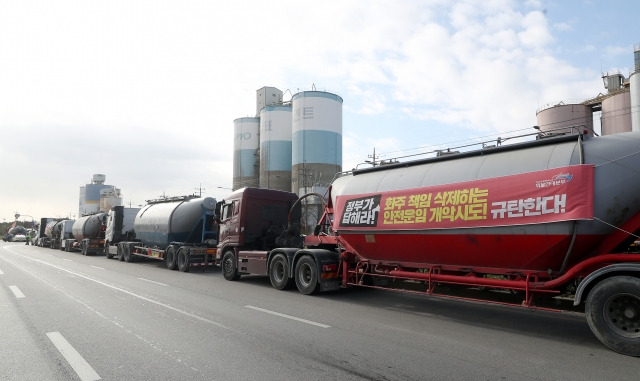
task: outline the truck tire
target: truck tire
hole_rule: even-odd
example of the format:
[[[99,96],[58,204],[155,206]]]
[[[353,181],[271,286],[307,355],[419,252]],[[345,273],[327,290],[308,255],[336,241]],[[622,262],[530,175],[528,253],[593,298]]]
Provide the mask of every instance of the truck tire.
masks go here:
[[[171,245],[167,248],[166,254],[166,258],[167,268],[171,270],[176,270],[177,268],[177,259],[176,250],[175,246]]]
[[[274,256],[271,260],[269,267],[269,276],[272,286],[277,289],[282,290],[290,288],[293,284],[293,279],[289,277],[288,264],[287,259],[285,255],[279,253]]]
[[[234,281],[240,279],[240,275],[237,270],[237,264],[234,252],[230,250],[223,255],[222,264],[222,268],[223,276],[226,280],[230,281]]]
[[[319,289],[318,274],[317,266],[315,261],[310,255],[305,255],[300,258],[295,267],[295,282],[298,289],[302,294],[309,295],[317,293]]]
[[[592,331],[601,342],[611,349],[619,353],[631,356],[640,356],[640,279],[632,276],[615,276],[601,281],[590,291],[586,300],[585,311],[587,321]]]
[[[188,272],[190,268],[190,261],[189,254],[185,248],[181,247],[178,251],[177,256],[178,267],[179,271],[184,272]]]
[[[123,252],[122,245],[118,243],[116,251],[117,249],[116,257],[118,261],[122,261],[124,260],[123,256]]]
[[[133,262],[133,255],[131,255],[130,250],[130,246],[128,245],[124,245],[123,250],[123,257],[125,262],[129,263]]]

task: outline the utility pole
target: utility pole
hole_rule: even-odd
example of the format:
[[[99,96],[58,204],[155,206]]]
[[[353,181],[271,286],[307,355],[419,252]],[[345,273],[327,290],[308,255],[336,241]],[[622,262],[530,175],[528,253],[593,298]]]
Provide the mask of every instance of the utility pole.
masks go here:
[[[368,155],[368,159],[369,158],[373,159],[371,160],[364,161],[371,164],[375,167],[377,165],[376,161],[378,157],[379,159],[379,155],[376,155],[376,151],[374,146],[373,153],[373,155]]]
[[[201,182],[200,185],[198,188],[195,188],[193,189],[199,192],[198,196],[201,197],[203,189],[204,190],[205,190],[207,189],[203,188]]]

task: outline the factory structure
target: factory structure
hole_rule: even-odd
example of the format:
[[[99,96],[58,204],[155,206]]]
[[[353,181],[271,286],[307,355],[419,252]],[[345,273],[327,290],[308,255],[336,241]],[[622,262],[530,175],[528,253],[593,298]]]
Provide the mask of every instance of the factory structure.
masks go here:
[[[290,101],[284,101],[282,91],[274,87],[264,87],[256,91],[256,117],[244,117],[234,120],[233,188],[254,187],[290,191],[301,196],[311,192],[324,194],[337,173],[342,172],[342,98],[336,94],[320,91],[303,91],[293,95]],[[594,135],[594,118],[600,125],[600,134],[607,135],[640,130],[640,43],[633,46],[634,66],[626,76],[618,70],[603,73],[602,77],[605,91],[590,99],[578,102],[562,101],[543,106],[536,111],[536,129],[540,130],[539,138],[586,131]]]
[[[114,206],[119,206],[123,205],[122,202],[121,190],[114,186],[105,184],[106,178],[105,174],[94,174],[92,177],[91,183],[80,187],[79,200],[79,210],[78,217],[96,213],[109,211]]]
[[[537,126],[542,134],[552,135],[556,134],[569,133],[574,129],[583,127],[593,133],[594,115],[599,112],[600,116],[601,135],[607,135],[633,131],[640,131],[640,44],[635,44],[634,49],[634,68],[627,78],[617,70],[613,72],[604,73],[602,77],[606,93],[585,101],[573,103],[569,102],[561,102],[545,106],[537,110],[536,116]]]
[[[338,95],[322,91],[304,91],[293,95],[290,101],[283,101],[283,92],[275,87],[264,87],[256,91],[256,116],[234,119],[234,143],[233,188],[254,187],[288,191],[301,195],[312,192],[324,194],[336,174],[342,171],[342,98]]]

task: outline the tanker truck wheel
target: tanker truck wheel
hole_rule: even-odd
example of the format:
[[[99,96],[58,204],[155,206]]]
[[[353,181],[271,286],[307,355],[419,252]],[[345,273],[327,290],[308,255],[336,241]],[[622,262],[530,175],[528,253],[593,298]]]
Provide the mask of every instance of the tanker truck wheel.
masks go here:
[[[177,266],[177,258],[176,253],[175,246],[171,245],[167,248],[166,254],[166,258],[167,268],[171,270],[176,270]]]
[[[269,276],[272,286],[278,290],[282,290],[290,288],[293,284],[293,279],[289,277],[288,268],[288,262],[286,257],[282,254],[276,254],[272,259],[269,265]]]
[[[179,271],[184,272],[188,272],[190,268],[190,259],[186,249],[181,247],[178,251],[177,256],[178,267]]]
[[[319,289],[317,265],[313,258],[305,254],[296,264],[295,269],[295,282],[297,287],[300,292],[306,295],[316,294]]]
[[[222,261],[222,269],[223,275],[226,280],[233,281],[237,280],[241,277],[237,270],[237,265],[235,256],[234,251],[230,250],[224,253]]]
[[[595,335],[603,344],[615,351],[630,356],[640,356],[640,279],[632,276],[616,276],[604,280],[595,285],[589,294],[586,300],[585,312],[588,324]]]
[[[119,261],[123,261],[124,259],[123,251],[122,246],[123,245],[119,244],[117,246],[117,251],[116,256]]]
[[[124,261],[129,263],[132,262],[133,262],[133,255],[131,255],[130,250],[131,249],[129,245],[124,245],[123,250],[123,255]]]

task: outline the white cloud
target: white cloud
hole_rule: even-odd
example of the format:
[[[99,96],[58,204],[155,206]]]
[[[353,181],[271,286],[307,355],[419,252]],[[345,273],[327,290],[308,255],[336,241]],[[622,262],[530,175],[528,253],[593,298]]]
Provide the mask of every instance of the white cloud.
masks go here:
[[[263,86],[274,86],[292,93],[314,87],[339,94],[344,100],[343,153],[346,168],[367,158],[374,147],[382,153],[448,142],[471,133],[480,135],[526,127],[535,122],[535,109],[541,102],[587,97],[601,87],[599,74],[557,55],[555,30],[563,30],[562,20],[550,21],[539,1],[442,1],[327,1],[312,3],[289,0],[232,2],[125,1],[95,2],[63,0],[3,3],[0,24],[0,127],[4,133],[0,145],[0,161],[11,164],[3,176],[5,190],[0,196],[0,217],[9,218],[14,210],[30,209],[36,215],[64,214],[77,208],[78,188],[95,173],[106,173],[108,182],[121,188],[126,200],[137,202],[162,194],[185,194],[202,182],[211,194],[231,184],[232,132],[234,118],[255,115],[255,90]],[[606,54],[619,54],[623,50],[612,46]]]

